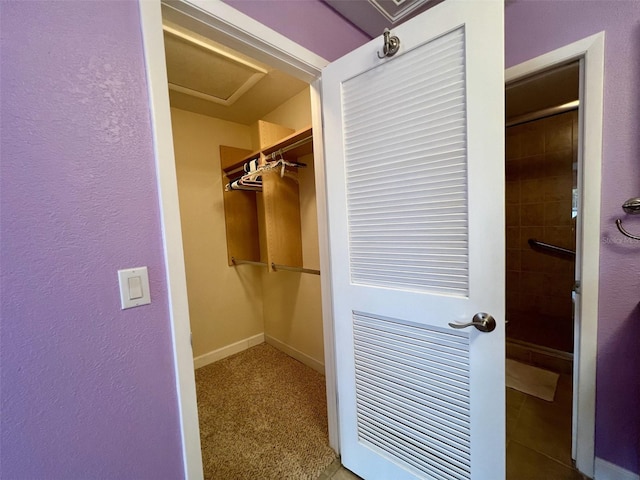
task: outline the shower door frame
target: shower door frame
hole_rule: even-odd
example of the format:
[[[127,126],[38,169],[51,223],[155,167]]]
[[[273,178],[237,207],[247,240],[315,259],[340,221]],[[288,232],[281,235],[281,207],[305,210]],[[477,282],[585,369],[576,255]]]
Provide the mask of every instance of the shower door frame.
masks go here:
[[[588,37],[509,68],[505,72],[505,84],[511,83],[575,61],[580,61],[578,168],[578,211],[576,233],[576,279],[580,281],[580,289],[576,296],[574,330],[573,394],[572,425],[572,455],[578,470],[590,477],[594,477],[595,465],[595,396],[599,277],[600,221],[604,69],[604,31]]]

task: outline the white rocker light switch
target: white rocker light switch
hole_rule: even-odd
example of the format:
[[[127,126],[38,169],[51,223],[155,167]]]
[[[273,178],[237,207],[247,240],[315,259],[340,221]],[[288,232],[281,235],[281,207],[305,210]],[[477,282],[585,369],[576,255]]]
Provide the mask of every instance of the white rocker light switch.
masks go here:
[[[150,296],[148,274],[147,267],[137,267],[132,269],[118,270],[118,275],[120,288],[121,308],[126,309],[151,303]]]

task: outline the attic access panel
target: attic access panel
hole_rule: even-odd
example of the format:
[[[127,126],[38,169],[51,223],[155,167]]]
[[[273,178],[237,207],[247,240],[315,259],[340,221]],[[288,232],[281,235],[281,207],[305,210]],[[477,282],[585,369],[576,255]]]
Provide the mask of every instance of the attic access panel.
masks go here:
[[[182,33],[170,27],[164,26],[164,38],[168,80],[170,89],[204,99],[216,103],[227,106],[231,105],[262,78],[268,73],[263,69],[246,61]],[[223,76],[218,72],[224,72]]]

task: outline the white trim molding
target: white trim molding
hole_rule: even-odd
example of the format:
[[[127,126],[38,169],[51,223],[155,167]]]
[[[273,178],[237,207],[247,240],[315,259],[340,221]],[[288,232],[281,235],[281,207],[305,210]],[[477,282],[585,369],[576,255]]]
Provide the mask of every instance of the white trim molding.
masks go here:
[[[578,60],[581,64],[579,123],[581,127],[579,149],[582,170],[579,174],[578,186],[582,193],[577,226],[576,268],[581,285],[576,304],[575,346],[574,383],[573,455],[578,469],[591,478],[594,474],[595,444],[595,397],[599,281],[602,142],[604,75],[604,31],[596,34],[510,68],[506,70],[505,79],[507,83],[512,82],[554,67]]]
[[[321,69],[330,62],[257,21],[219,0],[180,0],[176,1],[163,1],[162,10],[164,18],[189,30],[249,56],[254,59],[309,83],[315,81],[320,75]]]
[[[325,373],[325,368],[323,363],[301,351],[294,348],[279,340],[274,337],[265,334],[265,342],[270,345],[307,366],[324,375]]]
[[[259,345],[265,342],[265,337],[264,332],[250,337],[246,338],[221,348],[209,352],[194,358],[194,364],[195,370],[205,366],[230,356],[248,349],[254,346]]]
[[[319,79],[310,85],[312,121],[314,132],[313,144],[314,152],[314,164],[316,191],[316,198],[318,225],[320,266],[323,273],[320,278],[321,284],[324,352],[326,384],[327,407],[329,431],[329,444],[336,452],[340,452],[339,434],[338,429],[339,421],[337,409],[337,392],[336,377],[337,367],[335,357],[335,331],[332,313],[333,309],[332,304],[333,293],[332,292],[330,258],[328,218],[327,214],[326,163],[317,159],[325,159],[321,93],[321,80]]]
[[[151,126],[153,135],[160,206],[161,225],[163,238],[169,311],[172,333],[175,370],[185,478],[192,480],[203,479],[203,474],[192,350],[186,281],[174,154],[170,116],[170,109],[163,37],[161,8],[159,2],[142,0],[139,4],[150,104]]]
[[[595,471],[594,480],[640,480],[640,475],[636,474],[603,459],[596,457],[595,462]]]

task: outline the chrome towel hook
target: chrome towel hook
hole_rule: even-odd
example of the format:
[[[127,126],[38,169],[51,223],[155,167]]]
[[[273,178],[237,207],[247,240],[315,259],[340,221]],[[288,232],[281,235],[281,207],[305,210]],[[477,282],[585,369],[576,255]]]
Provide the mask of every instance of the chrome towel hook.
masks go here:
[[[381,56],[381,52],[377,52],[377,56],[381,59],[387,57],[391,57],[396,54],[399,49],[400,43],[400,39],[396,36],[391,36],[391,31],[386,27],[383,32],[384,39],[384,43],[383,50]]]
[[[630,214],[640,214],[640,197],[628,199],[622,206],[624,212]],[[640,240],[640,236],[631,234],[622,227],[622,220],[617,218],[615,222],[619,231],[624,235],[635,240]]]

